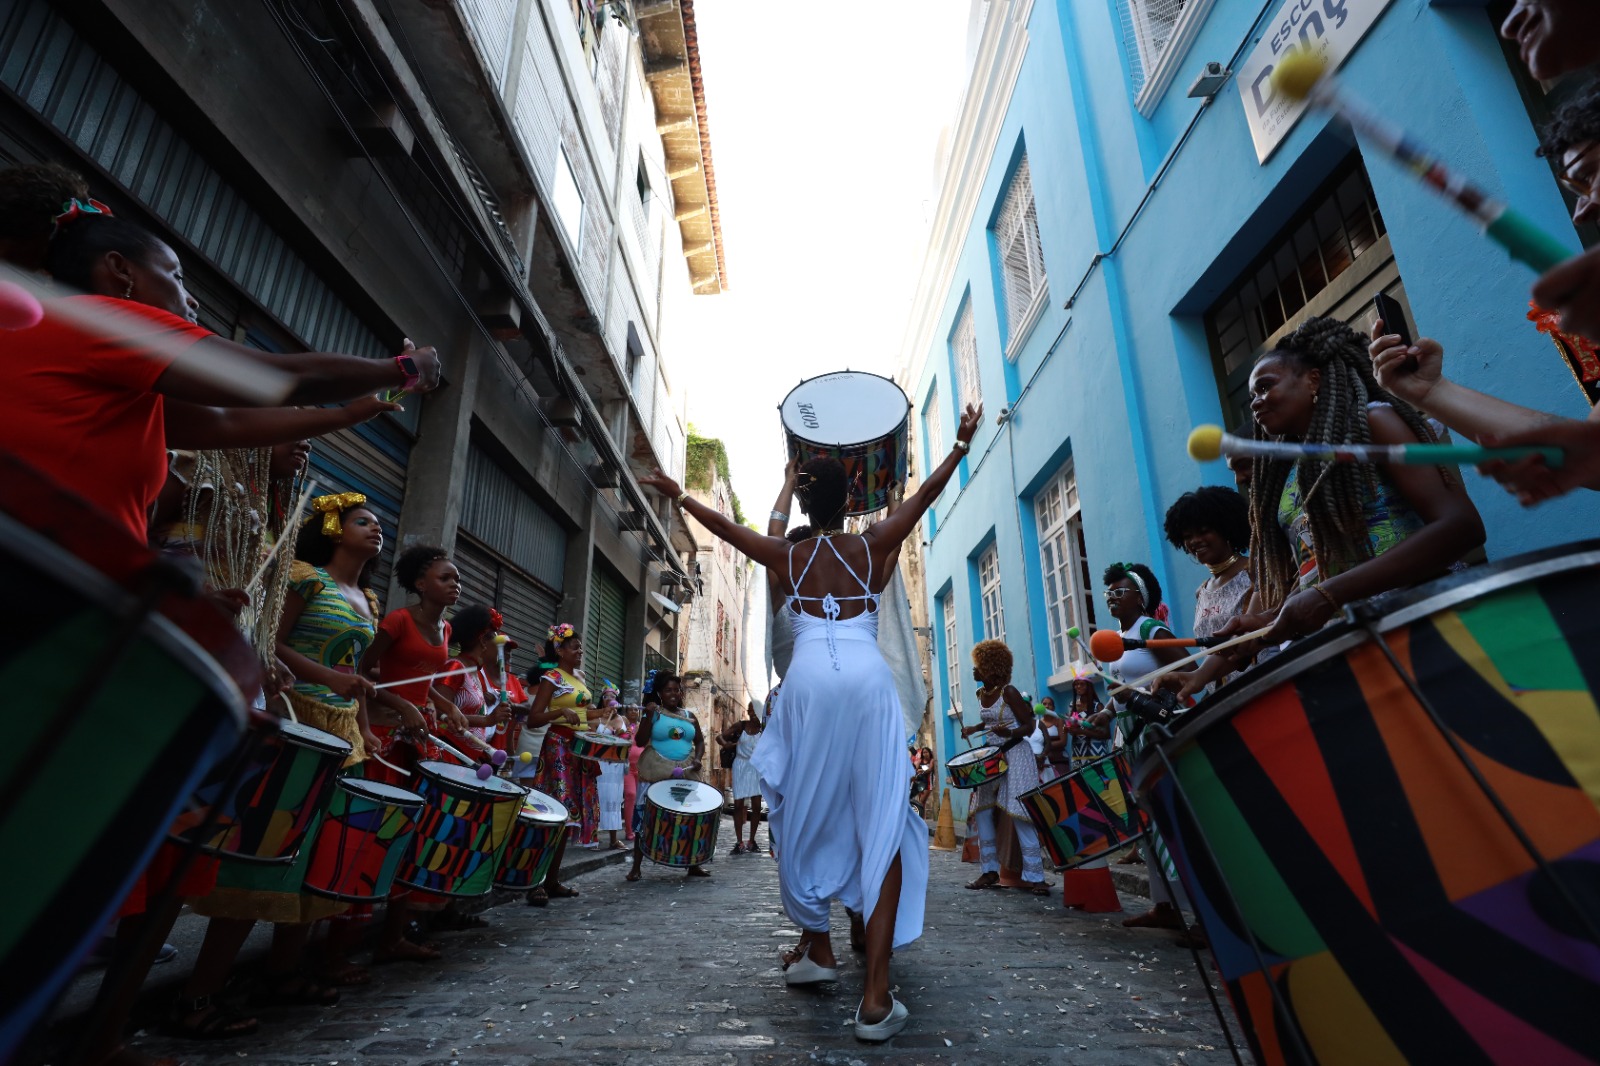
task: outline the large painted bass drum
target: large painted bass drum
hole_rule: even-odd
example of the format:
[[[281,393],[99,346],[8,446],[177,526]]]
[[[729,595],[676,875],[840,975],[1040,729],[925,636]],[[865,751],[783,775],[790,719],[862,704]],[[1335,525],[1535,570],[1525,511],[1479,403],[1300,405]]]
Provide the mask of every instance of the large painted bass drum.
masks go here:
[[[1202,921],[1258,1062],[1335,1066],[1377,1063],[1585,1063],[1600,1057],[1600,708],[1600,541],[1525,555],[1352,607],[1348,617],[1218,691],[1140,758],[1133,774]]]
[[[850,487],[845,515],[870,514],[887,506],[894,486],[904,484],[909,469],[908,434],[910,403],[896,382],[872,373],[841,371],[804,380],[789,393],[779,407],[789,455],[803,463],[817,457],[833,457],[843,462]]]

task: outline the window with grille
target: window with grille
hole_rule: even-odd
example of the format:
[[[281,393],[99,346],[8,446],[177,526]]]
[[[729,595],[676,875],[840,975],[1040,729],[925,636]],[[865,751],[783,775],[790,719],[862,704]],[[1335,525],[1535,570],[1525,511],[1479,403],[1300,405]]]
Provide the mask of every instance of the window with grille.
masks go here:
[[[1136,96],[1141,92],[1150,74],[1156,69],[1165,53],[1185,4],[1185,0],[1119,0],[1121,26],[1125,48],[1130,63],[1133,91]]]
[[[1039,539],[1052,675],[1063,672],[1074,658],[1074,646],[1066,631],[1074,627],[1087,632],[1093,620],[1088,594],[1088,570],[1074,467],[1070,460],[1035,497],[1034,508]]]
[[[984,639],[1005,640],[1005,631],[997,547],[993,544],[980,556],[978,567]]]
[[[999,255],[1006,315],[1007,342],[1006,356],[1013,359],[1047,298],[1047,283],[1028,159],[1024,155],[1008,186],[993,230]]]
[[[961,710],[960,685],[960,665],[955,608],[953,592],[946,592],[940,600],[944,631],[947,696],[949,701],[949,709],[959,715]]]
[[[939,407],[939,396],[937,383],[931,388],[923,410],[924,436],[927,449],[925,459],[926,469],[931,472],[945,457],[946,452],[942,436],[942,419]]]
[[[1205,315],[1225,414],[1231,427],[1248,422],[1248,378],[1254,360],[1280,336],[1315,314],[1327,314],[1343,318],[1364,329],[1359,316],[1370,303],[1371,290],[1381,287],[1394,294],[1399,284],[1385,235],[1386,229],[1365,171],[1356,159],[1339,170],[1278,233],[1264,251]]]
[[[977,353],[977,342],[971,304],[969,300],[964,302],[951,335],[950,341],[956,365],[958,410],[964,411],[967,406],[980,404],[982,398]]]

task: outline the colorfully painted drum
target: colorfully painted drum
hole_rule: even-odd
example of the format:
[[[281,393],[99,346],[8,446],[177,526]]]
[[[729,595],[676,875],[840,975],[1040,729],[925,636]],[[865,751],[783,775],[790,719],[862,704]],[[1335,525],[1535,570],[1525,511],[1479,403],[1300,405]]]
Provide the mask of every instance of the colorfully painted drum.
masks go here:
[[[629,740],[606,734],[589,731],[576,732],[569,744],[570,751],[576,757],[602,763],[627,763],[631,744]]]
[[[301,723],[281,720],[262,726],[259,735],[239,753],[246,763],[237,787],[225,796],[221,795],[224,784],[236,768],[225,763],[213,772],[195,793],[190,807],[172,828],[174,837],[191,841],[200,834],[211,804],[215,803],[215,824],[199,845],[206,851],[250,862],[290,863],[331,796],[339,770],[351,751],[351,745],[340,737]]]
[[[1008,770],[1007,760],[998,745],[982,745],[957,755],[947,762],[946,769],[952,788],[972,789],[1003,776]]]
[[[1600,1061],[1600,792],[1600,541],[1505,560],[1353,608],[1357,622],[1339,622],[1225,687],[1190,713],[1179,732],[1139,757],[1134,776],[1199,914],[1258,1063],[1572,1063]]]
[[[1085,763],[1078,769],[1018,797],[1040,835],[1040,840],[1055,870],[1067,870],[1098,859],[1143,837],[1149,829],[1149,816],[1132,801],[1128,764],[1122,753],[1114,753]]]
[[[417,764],[418,790],[426,802],[418,818],[417,834],[411,858],[402,864],[397,880],[405,884],[442,895],[474,897],[490,891],[496,868],[506,850],[526,790],[496,776],[479,780],[475,770],[454,764],[427,761]]]
[[[346,777],[339,780],[327,812],[313,837],[304,886],[308,892],[340,900],[371,903],[389,897],[398,869],[410,854],[424,800],[421,795],[381,782]]]
[[[567,830],[568,812],[564,805],[542,792],[530,790],[518,815],[517,822],[495,881],[497,887],[518,890],[528,889],[543,883]]]
[[[868,514],[886,508],[893,486],[905,484],[909,455],[907,441],[910,403],[896,382],[872,373],[841,371],[804,380],[786,396],[779,409],[790,455],[803,463],[818,456],[840,459],[851,485],[846,515]]]
[[[0,556],[6,565],[5,596],[12,609],[0,613],[0,682],[27,707],[9,715],[0,756],[0,849],[8,868],[0,915],[0,1062],[11,1061],[96,943],[200,781],[232,752],[247,728],[244,697],[259,685],[259,658],[220,611],[203,599],[159,590],[183,587],[163,561],[108,517],[11,456],[0,454]]]
[[[718,790],[704,783],[686,780],[668,780],[655,783],[648,788],[641,835],[643,855],[657,864],[680,868],[707,864],[713,860],[721,817],[722,797]]]

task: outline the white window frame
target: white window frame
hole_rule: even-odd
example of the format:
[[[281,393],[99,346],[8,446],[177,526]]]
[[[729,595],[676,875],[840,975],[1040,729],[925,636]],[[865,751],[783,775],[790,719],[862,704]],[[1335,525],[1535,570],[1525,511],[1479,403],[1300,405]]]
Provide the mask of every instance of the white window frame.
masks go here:
[[[1005,640],[1005,628],[1000,569],[996,544],[991,544],[979,557],[978,568],[984,639]]]
[[[930,387],[927,400],[923,406],[923,416],[925,444],[924,471],[931,472],[942,461],[946,453],[942,433],[942,416],[939,404],[939,388],[937,381]]]
[[[981,378],[978,365],[976,331],[970,298],[964,302],[951,335],[951,343],[956,365],[957,389],[957,410],[964,412],[967,406],[981,404],[982,398]]]
[[[1164,46],[1152,57],[1147,58],[1148,39],[1141,30],[1149,29],[1145,9],[1150,0],[1121,0],[1123,18],[1131,25],[1135,33],[1143,79],[1136,87],[1135,108],[1146,118],[1150,117],[1171,85],[1180,67],[1187,56],[1215,0],[1184,0],[1181,11],[1172,25]]]
[[[1048,286],[1028,158],[1024,154],[1009,182],[995,221],[994,230],[1007,318],[1006,359],[1014,361],[1039,320],[1048,299]]]
[[[555,213],[569,239],[574,250],[581,249],[581,239],[585,210],[585,202],[582,191],[564,147],[558,147],[558,157],[552,181],[553,186],[552,197]]]
[[[961,677],[958,658],[959,650],[954,595],[953,591],[946,591],[940,599],[944,631],[946,667],[946,682],[949,704],[948,713],[952,718],[961,717]]]
[[[1070,666],[1075,657],[1075,646],[1065,632],[1073,626],[1088,630],[1087,592],[1082,586],[1083,561],[1079,549],[1082,519],[1074,466],[1070,459],[1034,497],[1034,513],[1040,548],[1040,560],[1051,661],[1051,686],[1064,685],[1070,680]]]

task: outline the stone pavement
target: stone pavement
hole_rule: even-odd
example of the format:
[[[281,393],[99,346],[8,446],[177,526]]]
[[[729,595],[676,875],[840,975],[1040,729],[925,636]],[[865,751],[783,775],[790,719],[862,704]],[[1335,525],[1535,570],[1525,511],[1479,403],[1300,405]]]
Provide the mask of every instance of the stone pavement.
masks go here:
[[[488,911],[491,929],[440,935],[447,958],[436,965],[377,968],[372,985],[349,990],[334,1009],[260,1010],[263,1027],[254,1037],[223,1043],[180,1042],[144,1034],[134,1044],[142,1054],[175,1056],[193,1064],[353,1066],[473,1066],[480,1063],[692,1064],[946,1063],[1210,1066],[1232,1061],[1189,954],[1173,946],[1171,933],[1125,930],[1113,916],[1087,916],[1015,891],[968,892],[960,887],[976,873],[953,853],[933,851],[926,936],[895,956],[896,993],[913,1011],[910,1027],[888,1045],[861,1045],[848,1028],[859,997],[863,961],[849,951],[846,916],[836,909],[835,930],[842,980],[819,991],[786,990],[776,954],[796,937],[778,903],[775,863],[764,855],[728,857],[724,846],[707,881],[688,881],[673,871],[647,864],[642,883],[626,884],[621,866],[608,866],[574,880],[583,895],[535,910],[516,903]]]

